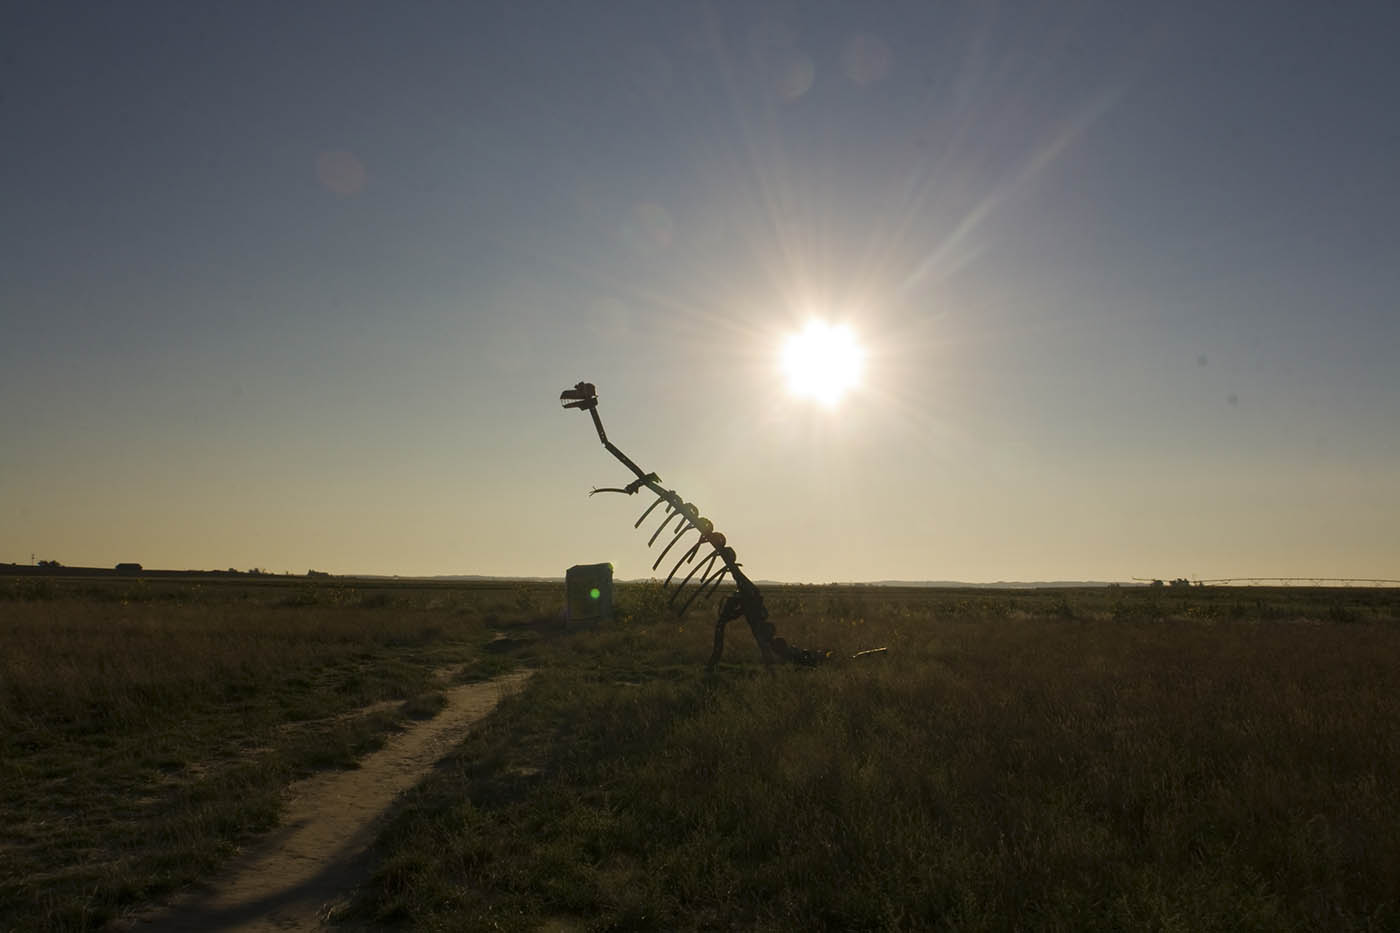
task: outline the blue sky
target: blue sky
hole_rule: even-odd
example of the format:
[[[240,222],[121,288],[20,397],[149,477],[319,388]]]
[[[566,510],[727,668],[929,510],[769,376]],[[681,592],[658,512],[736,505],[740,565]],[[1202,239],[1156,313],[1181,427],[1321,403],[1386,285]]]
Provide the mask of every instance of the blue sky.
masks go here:
[[[755,577],[791,580],[1127,578],[1133,576],[1400,576],[1400,232],[1400,63],[1391,48],[1400,15],[1385,4],[175,4],[21,5],[0,31],[0,559],[398,573],[556,574],[569,564],[611,559],[624,577],[649,573],[645,539],[630,529],[646,502],[584,495],[620,475],[582,416],[557,410],[557,391],[583,378],[597,384],[611,437],[716,521]],[[788,396],[777,363],[782,339],[812,317],[849,324],[869,353],[864,386],[830,410]]]

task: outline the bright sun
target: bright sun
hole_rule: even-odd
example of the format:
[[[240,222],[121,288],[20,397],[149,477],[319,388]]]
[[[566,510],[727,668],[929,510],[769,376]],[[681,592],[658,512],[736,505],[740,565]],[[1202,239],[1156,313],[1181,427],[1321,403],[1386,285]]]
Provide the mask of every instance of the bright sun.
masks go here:
[[[849,391],[859,384],[864,366],[864,354],[850,329],[843,325],[832,325],[813,319],[802,331],[787,338],[782,347],[782,366],[788,382],[788,388],[795,396],[816,401],[828,407],[834,406]]]

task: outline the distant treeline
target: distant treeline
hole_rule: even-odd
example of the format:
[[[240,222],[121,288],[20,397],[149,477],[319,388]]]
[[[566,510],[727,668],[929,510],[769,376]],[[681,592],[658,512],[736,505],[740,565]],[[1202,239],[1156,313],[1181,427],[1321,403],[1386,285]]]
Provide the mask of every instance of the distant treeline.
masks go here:
[[[233,568],[222,570],[166,570],[146,569],[136,563],[123,563],[111,568],[62,566],[58,561],[44,560],[35,565],[6,563],[0,563],[0,575],[23,576],[45,576],[102,577],[131,576],[171,578],[208,577],[226,578],[231,577],[272,577],[285,578],[291,574],[279,574],[260,568],[253,568],[241,571]],[[330,573],[313,570],[308,570],[305,576],[313,578],[329,578]]]

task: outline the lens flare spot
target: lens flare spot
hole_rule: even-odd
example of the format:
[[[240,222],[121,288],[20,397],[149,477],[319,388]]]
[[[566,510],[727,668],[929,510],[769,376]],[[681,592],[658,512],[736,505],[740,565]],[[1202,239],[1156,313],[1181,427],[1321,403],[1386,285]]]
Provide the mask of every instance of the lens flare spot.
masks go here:
[[[327,189],[339,197],[348,197],[358,194],[365,186],[367,179],[367,171],[362,161],[353,154],[346,151],[337,150],[324,152],[318,156],[316,164],[316,175],[319,182]]]
[[[892,53],[884,41],[875,36],[862,34],[850,37],[842,51],[841,60],[843,71],[850,80],[861,86],[868,86],[879,82],[889,75],[893,61]]]
[[[622,230],[623,239],[637,253],[644,256],[652,256],[665,251],[671,245],[675,230],[671,215],[662,205],[652,202],[642,202],[633,206],[627,217]]]
[[[594,587],[589,590],[589,594],[590,598],[595,600],[599,599],[601,594],[598,588]]]

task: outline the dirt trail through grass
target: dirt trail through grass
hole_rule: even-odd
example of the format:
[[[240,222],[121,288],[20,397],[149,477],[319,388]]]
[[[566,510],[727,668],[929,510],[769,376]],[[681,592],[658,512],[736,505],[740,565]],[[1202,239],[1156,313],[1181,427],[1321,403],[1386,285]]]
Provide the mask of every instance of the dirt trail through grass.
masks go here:
[[[149,933],[160,931],[297,931],[317,929],[369,870],[369,850],[383,816],[399,793],[411,787],[464,736],[470,726],[490,712],[504,693],[519,687],[531,674],[517,671],[490,681],[444,688],[447,704],[435,717],[389,739],[385,747],[363,759],[356,770],[319,774],[294,784],[281,827],[248,847],[216,878],[177,899],[171,907],[149,913],[119,925],[119,929]]]

